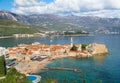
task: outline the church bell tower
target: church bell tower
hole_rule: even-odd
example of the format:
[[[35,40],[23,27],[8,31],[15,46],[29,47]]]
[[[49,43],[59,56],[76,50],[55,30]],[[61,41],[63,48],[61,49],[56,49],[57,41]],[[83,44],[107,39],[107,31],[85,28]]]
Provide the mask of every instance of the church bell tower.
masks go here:
[[[73,38],[71,36],[71,42],[70,40],[71,44],[71,47],[73,47]]]

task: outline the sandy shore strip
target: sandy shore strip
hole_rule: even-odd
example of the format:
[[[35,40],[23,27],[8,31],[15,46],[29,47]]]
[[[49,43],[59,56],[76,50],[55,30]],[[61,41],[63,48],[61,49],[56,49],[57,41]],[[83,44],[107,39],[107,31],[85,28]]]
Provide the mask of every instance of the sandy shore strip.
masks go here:
[[[52,61],[56,59],[64,58],[69,57],[64,55],[65,56],[60,55],[62,56],[56,56],[49,58],[51,59],[47,58],[41,61],[23,61],[18,63],[15,67],[16,69],[22,73],[27,74],[32,74],[42,69],[48,64]]]
[[[34,73],[39,70],[43,68],[49,63],[50,63],[50,60],[49,59],[45,59],[39,62],[40,61],[29,61],[19,62],[15,67],[16,69],[22,73],[26,74],[30,74]]]

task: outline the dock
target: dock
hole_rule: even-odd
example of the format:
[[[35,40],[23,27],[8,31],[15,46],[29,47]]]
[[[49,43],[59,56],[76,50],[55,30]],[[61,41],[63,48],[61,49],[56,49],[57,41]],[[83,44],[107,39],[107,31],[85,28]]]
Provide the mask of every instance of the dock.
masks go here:
[[[67,68],[62,68],[56,67],[58,68],[54,67],[49,67],[51,68],[47,67],[42,69],[43,70],[59,70],[72,71],[77,72],[81,72],[83,71],[79,69]]]

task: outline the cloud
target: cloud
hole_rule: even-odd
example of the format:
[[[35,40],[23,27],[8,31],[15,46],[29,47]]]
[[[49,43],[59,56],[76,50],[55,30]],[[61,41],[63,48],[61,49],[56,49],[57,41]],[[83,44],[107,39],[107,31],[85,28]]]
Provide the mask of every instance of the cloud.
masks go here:
[[[120,18],[120,10],[101,10],[97,11],[92,11],[86,12],[74,13],[72,14],[79,16],[95,16],[104,18],[108,17],[106,18]]]
[[[29,7],[36,6],[40,6],[45,3],[41,1],[39,2],[36,0],[14,0],[14,6],[17,7],[27,7],[31,6]]]
[[[12,11],[16,13],[25,14],[32,14],[36,13],[41,14],[47,13],[54,14],[65,14],[67,11],[68,15],[70,13],[78,15],[90,15],[88,14],[94,15],[96,14],[98,16],[105,16],[110,13],[110,15],[114,15],[111,13],[114,13],[114,12],[110,12],[110,11],[114,11],[115,10],[115,14],[117,13],[117,10],[120,10],[120,0],[54,0],[48,3],[44,0],[14,0],[14,8],[12,8]],[[103,12],[105,13],[100,13]]]

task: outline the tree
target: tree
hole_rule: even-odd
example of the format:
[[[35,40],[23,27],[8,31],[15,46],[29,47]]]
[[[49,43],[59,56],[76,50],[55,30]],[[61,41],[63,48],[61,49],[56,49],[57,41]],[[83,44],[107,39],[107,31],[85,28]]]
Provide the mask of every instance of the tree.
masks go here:
[[[71,49],[71,51],[77,51],[78,48],[74,45],[73,46]]]
[[[82,48],[81,46],[82,50],[86,50],[86,46],[89,44],[82,44]]]
[[[0,76],[5,76],[6,74],[6,63],[4,55],[0,57]]]
[[[8,73],[7,72],[6,79],[5,78],[4,83],[32,83],[32,82],[28,80],[25,74],[22,74],[15,69],[16,68],[11,68]]]

